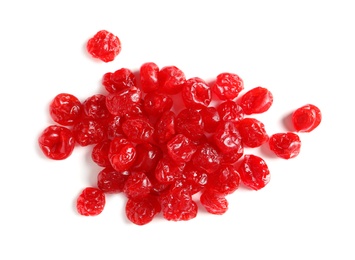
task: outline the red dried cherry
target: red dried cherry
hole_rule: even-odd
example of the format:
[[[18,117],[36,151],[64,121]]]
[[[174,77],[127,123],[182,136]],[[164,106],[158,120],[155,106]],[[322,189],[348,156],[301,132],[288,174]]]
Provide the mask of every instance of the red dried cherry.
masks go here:
[[[158,76],[159,72],[159,68],[155,63],[151,62],[148,62],[143,64],[140,68],[140,78],[141,88],[143,92],[147,93],[155,91],[159,88]]]
[[[244,88],[244,84],[242,79],[237,75],[233,73],[222,73],[217,76],[217,77],[215,82],[212,87],[213,92],[215,93],[220,100],[230,100],[235,99]]]
[[[87,45],[87,51],[93,56],[91,57],[97,58],[105,62],[110,62],[114,60],[116,56],[120,53],[121,49],[121,43],[118,37],[111,33],[105,30],[99,30],[93,37],[88,40]]]
[[[217,150],[217,149],[210,144],[206,142],[206,143],[201,144],[197,149],[192,158],[193,165],[198,169],[202,170],[208,173],[212,173],[216,171],[219,168],[221,160],[220,156]]]
[[[108,155],[110,161],[113,168],[117,171],[125,171],[130,169],[130,168],[134,163],[136,156],[136,150],[134,145],[130,141],[123,137],[115,137],[111,142]]]
[[[239,104],[243,109],[243,110],[246,115],[257,114],[265,112],[270,108],[273,102],[273,96],[271,92],[267,89],[262,87],[255,87],[244,94],[241,98]]]
[[[173,105],[173,100],[169,95],[162,93],[154,92],[150,92],[146,94],[144,98],[143,105],[144,110],[148,115],[157,117],[171,109]]]
[[[208,133],[213,133],[216,129],[220,121],[220,117],[218,112],[216,108],[211,106],[212,107],[205,107],[203,108],[199,111],[202,117],[202,119],[204,127],[204,131],[205,131]]]
[[[135,116],[125,120],[122,124],[122,130],[123,132],[129,140],[135,143],[140,143],[149,142],[154,132],[154,129],[149,120],[149,119],[143,116]]]
[[[83,103],[83,109],[86,116],[95,119],[103,119],[107,118],[111,115],[110,114],[106,107],[106,96],[105,96],[101,94],[96,94],[86,99]]]
[[[206,210],[208,212],[212,214],[219,215],[221,215],[225,213],[228,209],[228,202],[224,195],[216,193],[215,191],[210,190],[205,190],[201,195],[200,197],[200,201],[203,206]]]
[[[172,159],[173,160],[178,163],[184,163],[190,161],[192,157],[196,150],[196,146],[193,144],[191,140],[182,134],[176,134],[167,144],[167,151],[169,155]]]
[[[174,94],[178,94],[181,90],[185,81],[186,80],[185,75],[180,69],[175,66],[166,66],[161,69],[158,74],[159,90],[160,91],[164,93],[174,95]]]
[[[124,185],[127,179],[127,174],[126,176],[123,172],[119,172],[115,170],[110,166],[107,167],[100,171],[97,177],[97,185],[99,189],[105,193],[119,193],[123,191]]]
[[[240,177],[238,172],[233,165],[222,165],[217,171],[210,175],[209,176],[209,180],[207,185],[208,189],[213,190],[218,193],[221,194],[226,195],[231,194],[237,190],[239,186],[240,182]]]
[[[71,94],[66,93],[62,93],[55,96],[55,97],[51,102],[49,108],[50,115],[53,120],[57,123],[66,126],[70,126],[74,124],[80,119],[82,111],[82,105],[78,98]]]
[[[175,126],[176,132],[184,135],[188,138],[194,141],[196,141],[202,138],[204,134],[204,128],[201,114],[196,110],[191,108],[188,108],[181,110],[177,116],[176,115]]]
[[[125,116],[135,114],[135,107],[140,105],[141,99],[141,90],[135,87],[130,87],[132,88],[122,90],[117,92],[108,94],[106,97],[106,106],[109,112],[113,115]]]
[[[212,98],[211,95],[211,90],[209,86],[205,81],[200,78],[196,77],[186,80],[182,88],[182,93],[181,91],[183,101],[186,107],[191,108],[200,109],[204,107],[207,107],[210,103]]]
[[[272,135],[269,140],[269,144],[270,150],[274,152],[277,156],[284,159],[288,159],[296,157],[300,152],[301,146],[301,141],[298,135],[294,133],[290,132],[286,132],[288,133],[277,133]]]
[[[110,145],[110,140],[105,140],[98,143],[93,147],[91,155],[92,160],[98,165],[102,167],[106,167],[111,166],[111,164],[108,158],[108,154]]]
[[[175,127],[175,119],[176,121],[175,113],[171,111],[167,111],[169,112],[164,113],[157,121],[155,125],[155,131],[154,135],[155,139],[159,144],[163,144],[167,142],[176,134]]]
[[[251,147],[253,148],[258,147],[267,142],[269,137],[267,133],[266,132],[264,124],[260,121],[254,118],[245,118],[238,122],[238,130],[242,138],[242,141],[245,146]]]
[[[147,197],[150,192],[152,188],[152,184],[147,176],[144,172],[131,172],[126,181],[124,186],[123,191],[128,198],[130,198],[137,199]]]
[[[83,190],[77,199],[77,210],[79,214],[86,216],[94,216],[98,215],[103,211],[105,204],[105,196],[103,192],[100,189],[92,187],[88,187],[84,189]]]
[[[56,125],[51,125],[44,129],[39,137],[38,141],[40,148],[44,154],[46,156],[51,159],[58,160],[62,160],[68,158],[72,153],[74,149],[75,145],[75,141],[72,132],[68,128]]]
[[[240,106],[235,102],[231,100],[228,100],[223,102],[217,106],[217,110],[222,121],[238,121],[244,118],[244,112],[241,106]]]
[[[269,183],[270,179],[270,172],[268,167],[265,161],[261,157],[250,154],[246,154],[243,158],[237,170],[238,170],[241,180],[243,184],[250,188],[255,190],[259,190],[264,187]]]
[[[76,141],[80,146],[87,146],[92,144],[96,144],[100,142],[104,139],[105,135],[105,128],[102,122],[95,120],[87,118],[85,118],[74,125],[72,130]]]
[[[156,197],[152,196],[147,197],[138,199],[128,199],[126,205],[125,210],[127,218],[133,223],[137,225],[143,225],[147,224],[153,220],[154,216],[158,214],[161,210],[161,207]]]
[[[136,87],[136,78],[132,71],[126,68],[121,68],[110,75],[110,84],[108,84],[104,85],[106,89],[109,93],[112,93],[120,91],[128,88],[135,87]]]
[[[320,109],[314,105],[310,104],[307,104],[295,110],[292,115],[292,121],[293,125],[297,132],[310,132],[312,131],[320,124],[322,117]]]
[[[232,153],[238,151],[240,151],[242,147],[242,139],[240,134],[237,128],[237,123],[232,121],[225,121],[227,122],[222,121],[217,128],[213,136],[213,138],[214,142],[219,149],[221,153],[225,154]]]

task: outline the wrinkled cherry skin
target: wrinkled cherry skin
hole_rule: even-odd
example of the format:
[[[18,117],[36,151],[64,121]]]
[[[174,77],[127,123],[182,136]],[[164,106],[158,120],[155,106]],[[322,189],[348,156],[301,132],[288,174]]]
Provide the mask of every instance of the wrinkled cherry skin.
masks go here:
[[[136,78],[132,71],[126,68],[122,68],[112,73],[112,72],[105,73],[102,79],[102,84],[109,93],[114,93],[128,88],[135,87],[136,85]]]
[[[138,199],[143,198],[149,195],[152,189],[152,185],[149,179],[145,173],[143,172],[131,172],[126,181],[124,186],[123,191],[128,198],[134,199]]]
[[[207,212],[212,213],[210,214],[220,215],[224,214],[228,209],[228,202],[225,197],[224,195],[215,192],[211,190],[205,190],[201,195],[200,197],[200,201],[202,205],[203,205]]]
[[[174,112],[173,111],[169,111],[165,113],[157,120],[155,126],[154,138],[158,144],[163,144],[167,142],[176,134],[175,125],[176,117]]]
[[[204,127],[204,131],[205,131],[208,133],[213,133],[216,129],[220,121],[220,117],[218,112],[216,108],[211,106],[212,107],[205,107],[203,108],[199,111],[202,117],[202,119]]]
[[[181,91],[183,101],[185,104],[186,108],[191,108],[200,109],[209,105],[212,99],[211,90],[209,86],[205,81],[200,78],[196,77],[186,80],[182,88],[182,93]]]
[[[58,160],[62,160],[68,158],[72,153],[74,149],[75,145],[75,140],[72,132],[68,128],[56,125],[51,125],[44,129],[39,137],[38,141],[40,148],[45,156],[51,159]]]
[[[103,140],[95,145],[92,150],[91,157],[93,161],[94,162],[98,165],[102,167],[106,167],[111,166],[111,164],[108,158],[108,154],[110,145],[110,140]]]
[[[54,122],[64,126],[70,126],[75,124],[80,119],[82,112],[82,105],[78,98],[71,94],[65,93],[61,93],[54,97],[49,106],[50,115]]]
[[[159,90],[160,92],[172,95],[177,94],[182,91],[183,84],[184,84],[186,80],[184,72],[175,66],[165,66],[160,70],[158,74]]]
[[[238,130],[242,138],[243,145],[253,148],[258,147],[267,142],[269,138],[264,125],[262,122],[254,118],[245,118],[238,122]]]
[[[97,185],[99,189],[105,193],[119,193],[123,191],[124,185],[127,179],[127,175],[123,174],[123,172],[119,172],[115,170],[110,166],[109,166],[100,171],[97,177]]]
[[[241,98],[239,104],[243,109],[244,113],[247,115],[264,113],[265,112],[270,108],[273,102],[273,96],[271,92],[267,89],[262,87],[255,87],[244,94]]]
[[[242,143],[242,139],[237,127],[237,123],[232,121],[225,121],[227,122],[222,121],[217,128],[213,136],[213,140],[216,145],[219,149],[222,154],[226,154],[231,153],[238,151],[240,151],[243,146]]]
[[[209,176],[209,181],[207,185],[207,189],[213,190],[218,193],[220,194],[227,195],[231,194],[237,190],[239,186],[240,182],[240,177],[238,172],[233,165],[222,165],[218,170]]]
[[[134,163],[132,167],[131,168],[132,171],[140,171],[144,172],[149,173],[155,170],[157,164],[162,157],[163,153],[160,147],[152,144],[150,143],[142,143],[136,145],[136,158]]]
[[[112,115],[125,116],[130,115],[135,113],[134,111],[138,105],[139,107],[141,103],[141,96],[142,98],[141,90],[135,87],[130,87],[132,88],[122,90],[117,92],[108,94],[106,97],[106,106],[108,110]]]
[[[168,95],[163,93],[155,92],[150,92],[146,94],[144,98],[143,105],[144,110],[148,115],[152,116],[157,117],[161,115],[165,112],[170,111],[173,105],[173,99]]]
[[[184,163],[190,161],[193,155],[196,151],[196,147],[192,141],[188,138],[182,134],[176,134],[172,139],[168,141],[167,146],[167,151],[171,159],[178,163]]]
[[[244,156],[239,166],[238,170],[241,180],[243,184],[254,190],[259,190],[264,187],[269,183],[270,179],[270,172],[266,163],[262,158],[254,155],[249,154]]]
[[[129,170],[130,168],[134,163],[136,156],[136,150],[134,144],[130,142],[130,141],[123,137],[117,137],[112,140],[111,141],[108,155],[111,165],[115,170],[120,172],[123,171]]]
[[[159,72],[159,68],[155,63],[151,62],[148,62],[143,64],[140,68],[140,78],[141,88],[143,92],[147,93],[152,92],[158,90],[159,86],[158,77]]]
[[[208,173],[212,173],[216,171],[220,166],[221,160],[221,158],[217,150],[217,149],[210,144],[206,142],[198,146],[198,147],[192,158],[193,165],[198,169],[202,170]]]
[[[301,145],[301,141],[298,135],[294,133],[290,132],[286,132],[288,133],[277,133],[270,136],[269,143],[270,150],[274,152],[278,157],[285,159],[290,159],[295,157],[300,153]]]
[[[84,216],[94,216],[98,215],[103,211],[105,204],[105,195],[100,189],[92,187],[86,187],[82,192],[77,199],[77,209],[78,213]]]
[[[83,109],[85,116],[95,119],[104,119],[109,118],[110,114],[106,107],[106,96],[101,94],[96,94],[86,99],[83,103]]]
[[[150,141],[154,132],[154,128],[151,124],[147,117],[140,116],[136,116],[128,118],[122,123],[122,130],[123,132],[129,140],[135,143],[145,143]]]
[[[87,48],[88,53],[92,55],[92,57],[97,58],[105,62],[110,62],[114,60],[116,56],[120,53],[121,49],[121,43],[119,38],[111,33],[105,30],[101,30],[96,33],[93,37],[88,40],[86,48]]]
[[[231,100],[228,100],[223,102],[217,106],[217,110],[222,121],[239,121],[244,118],[244,112],[242,108],[235,102]]]
[[[74,137],[77,143],[81,146],[87,146],[92,144],[96,144],[103,140],[105,136],[105,128],[102,122],[96,120],[85,118],[73,126],[73,129],[72,129]]]
[[[244,88],[244,84],[242,79],[237,75],[232,73],[222,73],[217,76],[217,77],[215,82],[212,87],[212,91],[215,93],[220,100],[231,100],[235,99]]]
[[[129,220],[133,223],[140,226],[147,224],[152,221],[157,214],[161,211],[161,207],[157,198],[153,196],[148,196],[150,197],[146,197],[138,199],[128,199],[126,203],[125,212],[128,219]]]
[[[176,115],[175,126],[176,132],[184,135],[188,138],[194,141],[197,141],[203,137],[204,133],[204,127],[202,117],[200,113],[197,110],[189,108],[188,108],[181,110],[177,116]]]
[[[292,122],[294,127],[297,132],[310,132],[314,130],[321,123],[322,117],[320,109],[314,105],[310,104],[307,104],[295,110],[292,115]]]

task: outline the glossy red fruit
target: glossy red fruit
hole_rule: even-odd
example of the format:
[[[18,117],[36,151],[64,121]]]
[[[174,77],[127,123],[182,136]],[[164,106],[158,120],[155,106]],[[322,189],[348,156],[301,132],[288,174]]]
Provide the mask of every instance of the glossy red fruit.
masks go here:
[[[143,92],[147,93],[152,92],[158,90],[159,86],[158,77],[159,72],[159,68],[155,63],[151,62],[147,62],[147,63],[142,64],[140,68],[140,78],[141,88]]]
[[[110,166],[109,166],[100,171],[97,177],[97,185],[99,189],[105,193],[119,193],[123,191],[124,185],[127,179],[127,174],[126,176],[123,172],[119,172],[115,170]]]
[[[268,167],[265,161],[260,157],[249,154],[245,154],[237,170],[244,185],[250,188],[255,190],[259,190],[265,187],[269,183],[270,179],[270,172]]]
[[[189,108],[200,109],[209,105],[212,99],[211,90],[209,86],[205,81],[200,78],[196,77],[186,80],[182,88],[182,93],[181,91],[183,101],[186,107]]]
[[[165,155],[159,161],[154,171],[154,176],[158,182],[167,184],[168,183],[172,183],[180,178],[181,178],[183,170],[185,166],[185,164],[181,163],[177,163],[170,158],[169,156]]]
[[[204,127],[202,117],[200,113],[197,110],[189,108],[188,108],[181,110],[176,117],[175,124],[175,128],[177,133],[185,135],[188,138],[194,141],[196,141],[202,138],[204,134]]]
[[[195,166],[192,162],[190,162],[185,165],[181,177],[179,181],[182,186],[187,187],[188,190],[191,195],[193,195],[203,190],[205,187],[208,181],[208,175],[207,171],[204,170]]]
[[[162,157],[163,153],[160,147],[157,146],[150,143],[142,143],[136,145],[136,158],[134,163],[131,167],[132,171],[139,171],[147,173],[154,171],[157,165],[157,164]]]
[[[316,106],[311,104],[307,104],[295,110],[292,115],[292,122],[294,127],[297,132],[310,132],[314,130],[320,124],[322,119],[322,115],[320,109]]]
[[[170,189],[167,193],[161,196],[161,202],[163,217],[170,221],[185,221],[190,220],[196,217],[198,209],[196,202],[193,201],[191,195],[187,189],[183,187],[175,187]]]
[[[269,143],[270,150],[274,152],[277,156],[284,159],[288,159],[296,157],[300,152],[301,146],[301,141],[298,135],[294,133],[290,132],[286,132],[288,133],[277,133],[270,136]]]
[[[217,110],[222,121],[239,121],[244,118],[244,112],[241,106],[240,106],[235,102],[231,100],[228,100],[221,103],[217,106]]]
[[[68,128],[61,126],[55,125],[51,125],[46,128],[42,132],[38,139],[39,146],[45,156],[51,159],[58,160],[62,160],[68,158],[72,153],[74,149],[75,145],[75,140],[72,132]]]
[[[170,111],[163,113],[162,115],[157,121],[155,125],[155,128],[154,137],[158,144],[164,144],[168,142],[176,133],[175,126],[176,117],[174,112]]]
[[[101,94],[97,94],[92,96],[91,96],[84,101],[83,104],[83,109],[85,116],[90,117],[88,118],[96,119],[100,120],[108,118],[110,115],[109,111],[107,110],[106,103],[106,96]]]
[[[78,98],[71,94],[65,93],[61,93],[54,97],[49,106],[50,115],[54,122],[64,126],[70,126],[75,124],[80,119],[82,112],[82,105]]]
[[[135,87],[130,87],[132,88],[124,89],[122,90],[117,92],[108,94],[106,97],[106,106],[108,110],[112,115],[125,116],[135,114],[134,109],[135,111],[136,107],[140,105],[141,101],[141,90]]]
[[[238,130],[242,138],[243,145],[253,148],[258,147],[267,142],[269,137],[266,131],[265,126],[262,122],[254,118],[245,118],[241,120],[240,120],[238,124]]]
[[[207,133],[213,133],[216,129],[220,121],[220,117],[218,112],[216,108],[213,106],[209,106],[211,107],[207,107],[203,108],[199,111],[202,117],[202,118],[204,129]]]
[[[94,216],[98,215],[103,211],[105,204],[105,195],[100,189],[92,187],[88,187],[84,189],[83,190],[79,196],[78,196],[76,205],[78,213],[81,215],[88,216]]]
[[[141,226],[150,223],[154,218],[161,210],[161,207],[156,197],[152,196],[147,197],[138,199],[128,199],[126,204],[125,211],[127,218],[133,223]]]
[[[212,190],[217,193],[225,195],[231,194],[235,192],[238,188],[240,183],[240,177],[238,172],[233,165],[222,165],[218,170],[209,176],[209,180],[207,185],[208,189]]]
[[[115,138],[123,135],[122,126],[122,117],[120,116],[111,115],[106,121],[106,134],[107,138],[111,140]]]
[[[136,156],[136,150],[134,145],[130,141],[123,137],[115,137],[111,142],[108,155],[111,165],[115,170],[120,172],[129,170],[130,168],[134,163]]]
[[[255,87],[244,94],[241,98],[239,104],[243,109],[244,113],[247,115],[255,114],[259,114],[267,111],[271,106],[273,102],[273,96],[271,92],[267,89],[262,87]]]
[[[143,103],[143,108],[146,113],[151,116],[157,117],[162,115],[163,113],[168,111],[172,108],[173,104],[173,100],[172,97],[166,94],[157,92],[150,92],[145,95]]]
[[[237,122],[227,121],[226,122],[222,121],[217,128],[214,134],[213,133],[213,138],[214,142],[219,149],[222,154],[226,154],[235,152],[241,150],[243,146],[242,143],[242,139],[237,127]]]
[[[215,93],[220,100],[231,100],[235,99],[244,88],[244,84],[242,79],[237,75],[233,73],[222,73],[217,76],[217,77],[215,82],[212,87],[213,92]]]
[[[195,167],[208,173],[212,173],[214,172],[220,167],[221,159],[220,155],[216,148],[210,144],[206,142],[198,146],[197,149],[192,158],[192,162]]]
[[[110,140],[104,140],[94,145],[94,146],[92,150],[91,157],[93,161],[94,162],[98,165],[102,167],[106,167],[111,166],[111,164],[109,160],[108,155],[110,144]]]
[[[168,141],[167,146],[167,152],[172,160],[178,163],[185,163],[191,160],[191,159],[193,155],[196,151],[196,147],[194,143],[188,138],[182,134],[176,134],[172,139]]]
[[[217,193],[211,190],[206,190],[201,194],[200,199],[200,201],[203,206],[206,210],[208,212],[212,214],[219,215],[221,215],[225,213],[228,209],[228,202],[224,195],[220,194]]]
[[[175,66],[166,66],[162,68],[161,69],[158,74],[159,90],[161,92],[172,95],[177,94],[180,92],[186,80],[184,72]]]
[[[128,198],[137,199],[146,197],[150,193],[152,189],[152,185],[149,179],[145,173],[143,172],[131,172],[128,176],[124,186],[123,191]]]
[[[72,130],[73,132],[74,137],[77,143],[81,146],[87,146],[92,144],[96,144],[100,142],[104,139],[105,135],[105,127],[102,122],[93,119],[85,118],[80,121],[74,125]]]
[[[92,57],[97,58],[105,62],[110,62],[114,60],[116,56],[120,53],[121,49],[121,43],[119,38],[113,34],[105,30],[99,30],[93,37],[88,40],[87,45],[87,50],[89,54],[91,54]]]
[[[151,124],[148,118],[147,118],[143,116],[133,116],[131,117],[126,119],[122,124],[122,130],[125,135],[131,142],[138,143],[145,143],[150,141],[154,132],[154,128]]]

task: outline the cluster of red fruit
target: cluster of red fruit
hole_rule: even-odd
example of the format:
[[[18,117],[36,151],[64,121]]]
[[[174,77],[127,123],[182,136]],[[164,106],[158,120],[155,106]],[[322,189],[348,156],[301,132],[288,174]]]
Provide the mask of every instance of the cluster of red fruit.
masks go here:
[[[76,145],[85,146],[92,148],[92,160],[102,168],[97,177],[97,187],[85,187],[77,200],[77,210],[81,215],[92,216],[100,214],[105,207],[105,193],[124,193],[127,197],[126,216],[132,222],[138,225],[148,224],[160,211],[165,219],[174,221],[187,220],[197,217],[198,207],[192,196],[198,193],[200,202],[207,212],[214,214],[224,214],[228,208],[227,196],[236,191],[241,183],[254,190],[259,190],[269,182],[270,173],[266,162],[258,156],[244,153],[244,147],[259,147],[268,142],[271,151],[281,158],[288,159],[297,156],[300,151],[301,141],[296,133],[290,132],[268,135],[262,122],[249,115],[266,112],[273,103],[273,96],[267,88],[256,87],[240,95],[244,88],[243,80],[235,73],[220,73],[211,84],[197,77],[187,79],[182,71],[174,65],[160,68],[152,61],[141,65],[138,78],[126,67],[102,76],[102,84],[107,94],[97,94],[89,97],[82,102],[72,94],[64,93],[58,94],[52,101],[49,108],[50,116],[56,124],[48,126],[41,134],[38,141],[41,149],[47,157],[57,160],[64,159],[71,155]],[[107,62],[113,59],[119,53],[121,48],[118,38],[104,30],[88,41],[88,50],[94,57],[98,57]],[[306,105],[294,111],[292,120],[296,131],[310,132],[319,125],[321,118],[320,110],[314,105]],[[179,96],[184,104],[175,104]]]

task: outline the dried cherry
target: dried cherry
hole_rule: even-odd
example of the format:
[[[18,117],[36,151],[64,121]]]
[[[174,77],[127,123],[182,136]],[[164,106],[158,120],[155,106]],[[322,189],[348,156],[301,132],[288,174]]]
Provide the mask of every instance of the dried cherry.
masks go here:
[[[119,38],[113,34],[105,30],[100,30],[92,37],[88,40],[87,45],[87,49],[88,53],[92,55],[92,57],[97,58],[105,62],[110,62],[114,60],[117,55],[121,52],[121,43]]]
[[[293,125],[297,132],[310,132],[314,130],[321,123],[322,117],[320,109],[316,106],[311,104],[307,104],[295,110],[292,115],[292,121]]]
[[[85,216],[95,216],[100,214],[103,210],[106,202],[105,198],[105,194],[99,189],[94,187],[88,187],[84,189],[83,189],[79,196],[78,196],[76,205],[78,213]]]

